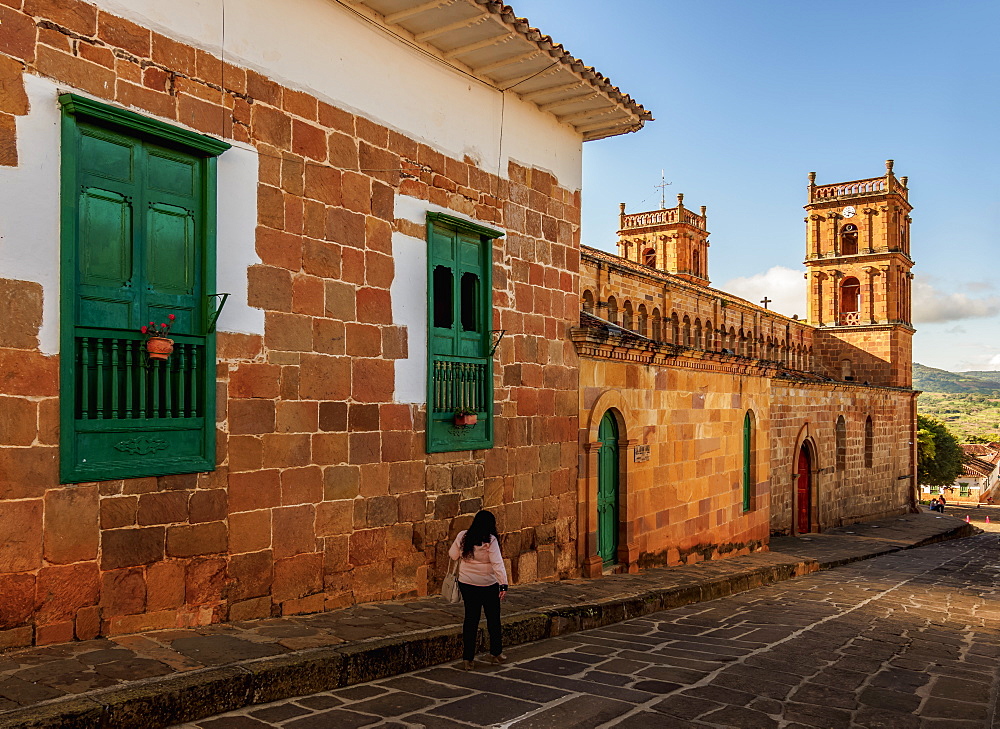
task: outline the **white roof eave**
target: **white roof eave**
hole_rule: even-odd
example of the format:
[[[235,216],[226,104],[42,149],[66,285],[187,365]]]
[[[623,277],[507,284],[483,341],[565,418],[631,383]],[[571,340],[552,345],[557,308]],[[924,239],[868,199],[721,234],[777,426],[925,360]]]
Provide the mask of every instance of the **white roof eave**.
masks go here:
[[[516,16],[509,7],[493,0],[345,0],[349,5],[405,42],[419,47],[442,61],[476,77],[495,88],[514,93],[577,130],[586,142],[636,131],[653,118],[650,113],[608,81],[605,77],[566,52],[563,48]]]

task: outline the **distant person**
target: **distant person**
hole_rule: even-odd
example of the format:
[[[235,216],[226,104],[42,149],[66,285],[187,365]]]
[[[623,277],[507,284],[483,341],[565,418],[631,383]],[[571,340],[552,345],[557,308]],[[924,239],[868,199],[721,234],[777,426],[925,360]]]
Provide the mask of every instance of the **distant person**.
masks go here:
[[[465,615],[463,627],[463,669],[474,670],[478,627],[481,613],[485,612],[490,643],[491,663],[502,664],[507,658],[502,652],[502,637],[500,613],[500,602],[505,598],[508,588],[508,579],[501,552],[495,516],[489,511],[481,510],[475,516],[468,530],[460,531],[449,550],[449,555],[452,559],[459,560],[458,579],[459,588],[465,605]]]
[[[947,503],[945,496],[942,494],[939,499],[939,504],[938,511],[943,514],[945,510]]]
[[[938,500],[935,496],[929,503],[929,510],[933,512],[938,512],[940,504]]]

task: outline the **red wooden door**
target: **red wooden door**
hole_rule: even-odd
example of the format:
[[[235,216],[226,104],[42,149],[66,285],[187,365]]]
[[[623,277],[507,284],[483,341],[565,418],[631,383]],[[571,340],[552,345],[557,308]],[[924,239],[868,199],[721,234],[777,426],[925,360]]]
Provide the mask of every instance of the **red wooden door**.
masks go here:
[[[798,461],[797,497],[798,533],[806,533],[810,532],[811,521],[810,517],[811,509],[811,461],[807,447],[803,445],[800,450]]]

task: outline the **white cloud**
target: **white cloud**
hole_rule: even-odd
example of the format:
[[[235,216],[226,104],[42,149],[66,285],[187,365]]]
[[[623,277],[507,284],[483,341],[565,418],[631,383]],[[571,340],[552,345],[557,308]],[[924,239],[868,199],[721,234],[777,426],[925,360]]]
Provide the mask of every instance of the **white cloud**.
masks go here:
[[[966,328],[961,325],[956,325],[945,330],[945,334],[964,334],[968,333]]]
[[[743,277],[738,277],[724,283],[718,288],[758,305],[765,296],[770,299],[769,308],[780,313],[790,316],[797,313],[803,319],[806,313],[806,282],[802,271],[780,266],[774,266],[765,272]],[[918,324],[941,323],[995,316],[1000,313],[1000,296],[972,297],[964,293],[946,293],[925,278],[918,278],[913,280],[912,299],[912,320]],[[960,325],[947,330],[948,334],[957,335],[967,333]]]
[[[973,281],[965,284],[965,288],[968,290],[977,292],[982,291],[995,290],[995,286],[992,282],[986,281]]]
[[[774,266],[765,272],[733,279],[720,286],[721,290],[728,292],[758,305],[765,296],[772,300],[768,305],[770,309],[789,316],[796,314],[805,319],[806,309],[806,281],[801,270],[795,270],[780,266]]]
[[[980,371],[996,371],[1000,370],[1000,354],[992,356],[988,355],[972,355],[962,359],[954,360],[942,366],[936,364],[927,366],[933,366],[953,372]]]
[[[918,278],[913,281],[912,296],[912,314],[914,323],[936,323],[993,316],[1000,313],[1000,297],[972,298],[963,293],[944,293],[935,288],[931,283]]]

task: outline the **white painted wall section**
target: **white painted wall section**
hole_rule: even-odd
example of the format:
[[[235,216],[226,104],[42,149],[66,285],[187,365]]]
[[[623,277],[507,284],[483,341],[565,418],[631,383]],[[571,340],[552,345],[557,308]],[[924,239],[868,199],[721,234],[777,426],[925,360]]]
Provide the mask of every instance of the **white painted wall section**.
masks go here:
[[[426,402],[427,379],[427,240],[411,237],[397,232],[392,235],[392,247],[396,274],[390,289],[392,304],[392,318],[394,324],[406,327],[408,357],[395,361],[395,383],[394,402],[422,404]]]
[[[59,353],[60,232],[60,93],[79,91],[27,73],[24,80],[31,113],[16,118],[19,167],[0,167],[0,278],[37,282],[43,286],[43,317],[39,337],[40,352],[50,355]],[[264,312],[247,306],[247,267],[260,262],[255,249],[255,230],[257,214],[258,155],[254,149],[235,147],[221,155],[218,163],[217,290],[232,293],[218,323],[218,330],[258,334],[264,333]]]
[[[40,351],[48,356],[59,352],[60,211],[59,177],[60,157],[60,108],[57,101],[57,87],[50,81],[26,74],[23,80],[30,105],[30,115],[16,117],[19,167],[0,167],[0,266],[0,278],[31,281],[43,286],[43,314],[39,337]]]
[[[216,292],[227,292],[231,294],[217,322],[217,331],[264,335],[264,311],[248,305],[248,267],[262,262],[256,252],[257,196],[259,157],[254,149],[235,145],[218,157],[217,248]]]
[[[427,242],[425,238],[417,238],[396,232],[392,238],[395,275],[390,290],[392,302],[392,323],[407,327],[408,358],[396,361],[394,401],[403,403],[425,404],[427,387],[427,298],[428,294],[427,275]],[[423,225],[428,212],[438,212],[495,229],[495,224],[476,219],[413,197],[395,195],[395,217]]]
[[[508,159],[525,162],[553,173],[565,188],[580,190],[582,177],[582,139],[574,129],[508,91],[506,95],[410,47],[333,0],[170,0],[95,0],[98,7],[225,58],[228,62],[255,70],[286,86],[307,92],[330,103],[368,117],[455,158],[471,157],[485,170],[506,177]],[[503,120],[502,151],[500,146],[501,116]]]

